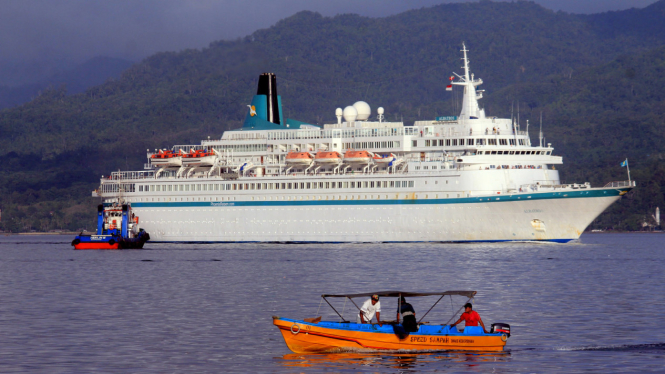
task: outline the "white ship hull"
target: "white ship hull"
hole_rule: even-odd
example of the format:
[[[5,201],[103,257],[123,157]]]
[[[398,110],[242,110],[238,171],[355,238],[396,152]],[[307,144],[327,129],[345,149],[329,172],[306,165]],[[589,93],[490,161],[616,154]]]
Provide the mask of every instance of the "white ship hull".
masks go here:
[[[376,193],[373,200],[282,201],[248,201],[173,203],[133,203],[134,210],[142,217],[142,225],[150,234],[153,241],[181,242],[440,242],[495,241],[527,241],[531,240],[565,242],[577,239],[589,224],[605,209],[620,197],[621,189],[593,189],[588,191],[570,192],[564,197],[551,193],[519,194],[478,198],[378,200]],[[539,225],[532,224],[535,219]]]

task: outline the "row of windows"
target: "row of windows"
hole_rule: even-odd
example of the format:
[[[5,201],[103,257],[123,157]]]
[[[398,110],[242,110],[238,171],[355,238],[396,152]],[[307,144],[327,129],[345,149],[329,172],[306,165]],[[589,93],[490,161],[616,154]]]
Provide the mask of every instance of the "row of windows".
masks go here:
[[[418,198],[432,199],[461,197],[463,194],[454,192],[443,194],[406,194],[402,195],[398,194],[394,195],[367,194],[361,195],[307,195],[291,196],[287,195],[283,196],[252,196],[250,201],[278,201],[329,200],[382,200]],[[237,201],[236,196],[212,196],[210,197],[204,196],[202,197],[173,197],[129,198],[128,201],[133,202],[173,202],[222,201]]]
[[[316,182],[252,183],[222,183],[200,184],[184,184],[138,185],[138,192],[157,192],[218,191],[255,190],[279,190],[302,189],[316,189],[381,188],[411,188],[415,186],[415,181],[356,181],[351,182]],[[103,191],[106,192],[118,192],[117,191]]]
[[[116,193],[120,191],[121,188],[124,192],[136,192],[136,185],[134,184],[103,184],[101,187],[101,191],[105,193]]]
[[[478,154],[481,155],[484,153],[486,155],[520,155],[550,155],[552,151],[509,151],[478,151]]]
[[[381,142],[355,142],[343,143],[343,149],[362,149],[383,148],[400,148],[400,141],[383,141]]]
[[[446,146],[462,146],[467,145],[471,146],[476,145],[480,146],[483,145],[509,145],[514,146],[516,143],[516,139],[501,139],[491,138],[487,139],[483,138],[470,138],[468,139],[437,139],[425,140],[425,147]],[[522,145],[526,145],[525,139],[517,139],[517,144]],[[412,146],[417,147],[418,140],[413,140]]]

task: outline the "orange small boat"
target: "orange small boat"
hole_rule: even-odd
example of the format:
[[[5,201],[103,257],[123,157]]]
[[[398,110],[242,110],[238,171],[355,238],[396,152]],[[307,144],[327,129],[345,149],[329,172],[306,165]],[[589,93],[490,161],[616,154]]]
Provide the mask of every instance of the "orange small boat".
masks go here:
[[[368,164],[373,155],[367,151],[362,151],[348,150],[344,155],[344,162],[351,164]]]
[[[338,164],[342,162],[342,157],[338,152],[334,152],[321,151],[317,152],[315,158],[315,162],[323,164]]]
[[[296,165],[309,165],[312,163],[313,159],[312,155],[307,152],[302,152],[290,151],[286,156],[285,161],[287,164]]]
[[[361,351],[402,350],[425,351],[459,350],[470,351],[502,351],[510,334],[510,325],[502,323],[493,323],[489,333],[485,333],[481,326],[468,326],[461,332],[451,325],[445,324],[430,324],[421,320],[446,296],[464,296],[471,300],[477,291],[453,291],[420,293],[396,291],[385,291],[370,293],[334,295],[322,295],[323,300],[342,318],[340,322],[322,321],[320,317],[297,320],[273,316],[273,324],[278,327],[289,349],[296,353],[315,353]],[[421,317],[416,332],[407,332],[398,321],[387,321],[382,325],[353,323],[346,320],[332,305],[326,298],[347,298],[357,307],[351,299],[359,297],[370,297],[375,294],[384,297],[407,298],[433,296],[438,296],[437,302]],[[460,312],[461,308],[453,316],[450,321]]]

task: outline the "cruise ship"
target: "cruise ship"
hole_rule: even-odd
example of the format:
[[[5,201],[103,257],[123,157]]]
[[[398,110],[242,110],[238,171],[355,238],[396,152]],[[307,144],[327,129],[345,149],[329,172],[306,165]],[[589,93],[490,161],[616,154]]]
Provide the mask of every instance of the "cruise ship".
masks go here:
[[[478,103],[484,92],[477,87],[484,82],[470,72],[467,48],[463,46],[463,74],[451,77],[446,89],[463,89],[461,111],[458,116],[440,117],[407,125],[385,120],[383,108],[379,107],[373,117],[371,107],[363,101],[336,110],[329,123],[321,126],[284,118],[275,74],[260,74],[257,93],[249,104],[242,128],[224,132],[220,139],[206,139],[197,145],[178,145],[148,153],[148,162],[141,171],[119,171],[101,179],[100,187],[92,193],[106,205],[128,204],[141,219],[142,226],[155,242],[431,242],[542,241],[565,242],[577,239],[591,222],[610,205],[636,186],[634,180],[611,182],[602,187],[593,187],[588,183],[562,184],[556,166],[562,164],[562,157],[554,155],[551,143],[543,144],[542,131],[536,145],[515,120],[488,116]]]

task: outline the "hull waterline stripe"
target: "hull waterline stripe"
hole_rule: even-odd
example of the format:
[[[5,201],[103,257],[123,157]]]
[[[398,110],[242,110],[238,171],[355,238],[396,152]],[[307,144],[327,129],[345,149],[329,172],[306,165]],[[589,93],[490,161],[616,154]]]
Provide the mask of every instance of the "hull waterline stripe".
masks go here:
[[[583,191],[550,192],[544,193],[502,195],[475,197],[435,199],[397,199],[375,200],[309,200],[287,201],[203,201],[181,202],[130,202],[133,208],[203,207],[241,207],[264,206],[330,206],[359,205],[435,205],[458,204],[493,203],[508,202],[541,200],[587,198],[620,196],[622,192],[631,190],[632,188],[613,189],[603,189]],[[364,191],[360,194],[376,194]]]

